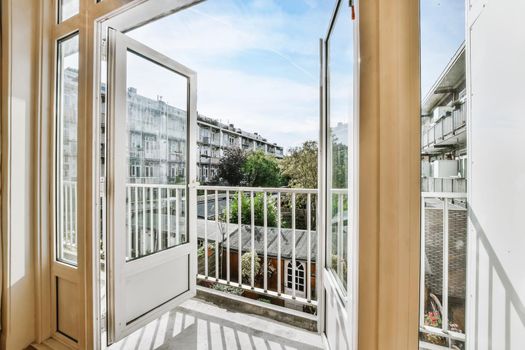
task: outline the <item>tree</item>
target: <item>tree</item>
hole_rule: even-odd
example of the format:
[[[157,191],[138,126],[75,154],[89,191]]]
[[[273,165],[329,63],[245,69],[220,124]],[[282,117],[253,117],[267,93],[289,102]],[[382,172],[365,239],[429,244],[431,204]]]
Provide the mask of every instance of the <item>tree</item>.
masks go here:
[[[254,224],[257,226],[264,226],[264,193],[256,193],[254,196]],[[243,192],[241,195],[241,223],[247,225],[251,224],[251,206],[249,194]],[[267,225],[274,228],[277,224],[277,219],[276,200],[269,194],[267,194]],[[236,193],[231,200],[230,209],[230,223],[238,223],[238,193]],[[224,221],[226,216],[226,209],[224,209],[223,215]]]
[[[299,147],[290,148],[289,155],[284,157],[280,164],[282,175],[288,179],[288,183],[290,187],[301,188],[317,188],[318,156],[318,147],[316,141],[306,141]]]
[[[280,173],[279,164],[276,158],[270,155],[266,155],[262,150],[258,150],[249,153],[243,166],[242,167],[242,171],[244,174],[244,181],[247,186],[254,187],[278,187],[282,185],[282,178]]]
[[[247,154],[242,149],[238,148],[230,148],[225,151],[224,157],[221,158],[218,168],[218,177],[229,185],[232,186],[239,186],[243,180],[244,176],[242,169],[246,161]]]

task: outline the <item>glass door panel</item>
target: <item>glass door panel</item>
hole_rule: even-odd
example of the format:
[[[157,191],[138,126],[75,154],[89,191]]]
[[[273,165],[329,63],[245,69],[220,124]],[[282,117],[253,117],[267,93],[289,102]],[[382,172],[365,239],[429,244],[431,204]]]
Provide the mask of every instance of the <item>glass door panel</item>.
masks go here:
[[[358,161],[358,116],[355,105],[357,70],[355,35],[354,8],[348,2],[339,0],[330,23],[328,32],[322,46],[323,106],[322,126],[324,138],[322,153],[326,158],[325,189],[323,187],[325,203],[325,259],[323,269],[324,306],[323,325],[323,334],[332,349],[349,349],[354,347],[356,343],[355,329],[356,315],[356,305],[355,294],[356,282],[353,278],[357,264],[357,256],[354,252],[357,245]]]
[[[144,257],[187,242],[188,238],[186,234],[187,196],[186,184],[187,180],[186,168],[187,160],[186,150],[188,145],[187,132],[188,114],[187,110],[188,94],[188,78],[139,55],[133,51],[127,50],[127,111],[126,118],[127,140],[127,163],[129,170],[126,192],[126,199],[128,214],[126,222],[127,228],[127,261]]]
[[[195,294],[196,259],[195,206],[196,193],[195,189],[196,171],[188,164],[195,164],[196,132],[196,74],[186,67],[115,30],[110,30],[109,43],[109,78],[108,103],[110,107],[108,135],[109,160],[108,165],[108,260],[109,264],[108,283],[108,337],[109,343],[119,340]]]

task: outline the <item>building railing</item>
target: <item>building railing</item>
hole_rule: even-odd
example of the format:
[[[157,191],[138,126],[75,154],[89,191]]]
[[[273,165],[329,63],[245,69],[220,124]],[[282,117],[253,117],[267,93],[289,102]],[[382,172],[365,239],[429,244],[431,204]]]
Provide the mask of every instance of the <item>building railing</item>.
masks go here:
[[[126,255],[129,260],[141,257],[186,242],[184,221],[180,219],[185,211],[186,185],[133,184],[127,183],[126,190],[128,200],[127,207],[127,241]]]
[[[441,178],[425,177],[421,177],[421,192],[452,192],[463,193],[467,192],[467,180],[464,178]]]
[[[220,290],[217,285],[243,292],[244,296],[311,313],[315,311],[317,304],[316,278],[317,260],[319,256],[317,226],[318,189],[197,186],[197,230],[195,234],[198,242],[198,280],[201,285]],[[154,183],[127,183],[126,188],[127,201],[126,206],[126,255],[129,261],[180,244],[187,242],[185,213],[187,193],[185,185],[170,185]],[[76,199],[76,182],[64,182],[63,187],[64,218],[61,239],[62,248],[76,258],[76,207],[72,204]],[[345,218],[338,215],[339,226],[343,227]]]
[[[77,253],[77,227],[76,229],[77,222],[76,218],[77,198],[77,181],[62,181],[61,202],[62,209],[61,207],[62,220],[60,220],[60,245],[65,259],[74,261]],[[71,260],[67,258],[71,256]]]
[[[468,210],[466,193],[423,192],[421,204],[421,269],[423,278],[420,279],[420,311],[419,324],[421,349],[464,349],[464,343],[466,338],[465,331],[467,236],[467,218]]]
[[[315,273],[313,268],[318,255],[317,235],[315,228],[318,191],[313,189],[230,187],[198,186],[199,206],[203,208],[200,214],[204,220],[203,227],[205,232],[197,232],[202,241],[202,259],[198,279],[202,281],[237,288],[243,291],[254,292],[262,297],[266,297],[292,301],[305,305],[317,306],[317,301],[314,284]],[[219,228],[212,233],[210,228]],[[306,214],[300,218],[300,212]]]
[[[441,141],[445,140],[449,136],[453,135],[456,131],[462,128],[466,125],[466,108],[464,103],[459,108],[455,110],[449,115],[442,118],[436,123],[427,129],[422,131],[422,142],[421,147],[423,148],[430,145],[437,144]]]

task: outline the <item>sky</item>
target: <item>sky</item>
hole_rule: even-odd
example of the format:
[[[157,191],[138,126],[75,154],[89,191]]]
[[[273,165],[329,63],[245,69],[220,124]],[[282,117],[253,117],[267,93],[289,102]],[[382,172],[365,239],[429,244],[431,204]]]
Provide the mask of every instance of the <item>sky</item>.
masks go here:
[[[422,97],[423,99],[461,44],[465,39],[465,0],[421,0],[421,87]]]
[[[198,87],[197,106],[199,113],[226,123],[232,123],[246,131],[259,133],[270,141],[275,142],[287,149],[308,140],[317,140],[319,129],[319,39],[325,35],[336,0],[209,0],[139,28],[127,34],[197,72]],[[421,89],[423,98],[464,39],[464,0],[421,0]],[[171,79],[154,74],[143,65],[134,67],[138,93],[152,97],[162,95],[167,102],[180,100],[181,96],[174,96],[173,91],[164,89],[159,82]],[[338,19],[340,48],[334,52],[340,57],[332,65],[341,71],[352,64],[351,45],[343,45],[344,39],[352,37],[349,20],[342,21]],[[352,106],[351,90],[333,88],[332,94],[334,121],[344,120]],[[350,72],[340,74],[332,72],[338,79],[337,85],[351,81],[354,75]]]
[[[319,38],[325,37],[335,0],[209,0],[200,4],[137,29],[127,34],[197,72],[198,87],[197,108],[200,113],[250,132],[257,132],[270,141],[286,147],[296,146],[307,140],[317,140],[319,128]],[[147,84],[140,84],[138,93],[146,94]],[[169,100],[169,96],[162,97]]]

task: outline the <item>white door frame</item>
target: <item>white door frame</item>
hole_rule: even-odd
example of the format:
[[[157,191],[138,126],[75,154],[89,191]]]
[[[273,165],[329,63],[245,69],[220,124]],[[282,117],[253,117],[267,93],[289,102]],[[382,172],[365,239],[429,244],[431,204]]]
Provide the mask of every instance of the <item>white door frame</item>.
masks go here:
[[[354,77],[353,82],[354,99],[353,112],[353,128],[349,128],[349,158],[348,191],[349,204],[351,208],[348,215],[352,222],[349,226],[347,248],[349,257],[347,273],[347,290],[344,294],[332,271],[327,268],[331,258],[328,253],[331,249],[329,207],[331,201],[329,197],[330,180],[327,176],[331,161],[330,147],[328,147],[330,127],[329,116],[330,111],[329,104],[329,54],[328,49],[329,39],[338,15],[343,6],[349,6],[346,1],[338,0],[335,5],[325,38],[320,40],[321,80],[321,105],[319,153],[319,184],[321,205],[320,210],[321,219],[320,224],[322,235],[320,247],[322,251],[321,278],[320,308],[319,327],[326,347],[330,348],[326,334],[326,327],[327,317],[326,312],[328,303],[335,304],[338,311],[338,319],[343,320],[345,332],[351,349],[357,349],[358,321],[358,291],[359,231],[359,181],[358,177],[359,171],[359,43],[359,24],[357,15],[353,22],[354,52],[354,66],[348,68],[353,70]],[[331,299],[327,301],[326,287],[334,292]],[[358,14],[358,0],[353,0],[354,12]]]
[[[194,185],[190,186],[196,182],[196,168],[191,164],[196,164],[196,141],[197,123],[196,100],[196,73],[190,69],[113,29],[110,28],[108,46],[109,50],[108,61],[109,84],[108,89],[109,121],[108,125],[109,135],[106,145],[108,152],[108,172],[107,189],[108,217],[108,247],[107,251],[108,271],[108,342],[117,341],[188,299],[196,295],[196,279],[191,277],[196,275],[196,252],[197,248],[196,225],[196,207],[190,204],[196,200],[196,190]],[[126,261],[126,241],[125,232],[127,212],[126,205],[126,189],[125,185],[128,174],[127,156],[125,148],[127,133],[126,117],[127,113],[127,54],[130,50],[171,71],[187,79],[187,137],[188,147],[186,147],[187,176],[186,181],[186,230],[187,242],[131,261]],[[128,320],[126,299],[130,292],[126,280],[140,271],[145,271],[159,265],[188,256],[188,270],[183,273],[188,278],[186,290],[169,300],[156,305],[149,311],[131,321]]]
[[[100,197],[104,198],[100,205],[97,201],[98,211],[102,210],[105,221],[99,222],[98,217],[93,220],[94,231],[92,244],[93,248],[93,273],[92,279],[93,293],[93,314],[95,315],[94,336],[93,344],[95,349],[101,349],[106,347],[102,342],[102,331],[104,327],[102,323],[100,298],[101,284],[101,260],[97,250],[101,243],[106,247],[107,227],[109,223],[109,216],[106,209],[105,193],[107,192],[107,182],[100,164],[101,154],[99,145],[102,139],[100,132],[101,123],[108,124],[108,106],[106,102],[106,112],[99,95],[99,91],[102,85],[104,69],[104,62],[108,56],[109,27],[121,32],[125,32],[197,4],[206,0],[125,0],[123,4],[118,6],[112,1],[105,0],[105,3],[101,3],[99,7],[100,15],[94,20],[93,51],[94,60],[93,65],[93,83],[94,91],[93,95],[94,127],[96,137],[94,139],[94,175],[93,196],[96,202]],[[197,135],[192,134],[188,139],[188,144],[196,143]],[[194,208],[189,207],[188,216],[195,216]],[[195,151],[191,152],[191,147],[187,147],[189,154],[195,155]],[[112,295],[107,294],[109,304]],[[196,276],[196,271],[189,274]],[[106,276],[106,291],[108,281]],[[190,182],[191,187],[196,184]],[[102,232],[102,239],[99,233]]]

